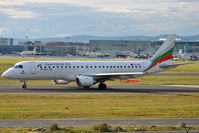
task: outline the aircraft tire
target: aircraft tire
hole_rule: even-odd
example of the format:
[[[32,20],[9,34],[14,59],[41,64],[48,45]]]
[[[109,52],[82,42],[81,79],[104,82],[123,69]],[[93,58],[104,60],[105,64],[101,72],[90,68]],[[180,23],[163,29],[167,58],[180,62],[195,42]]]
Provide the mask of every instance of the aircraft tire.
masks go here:
[[[89,89],[91,87],[89,86],[86,86],[82,88],[86,89]]]
[[[106,90],[107,87],[106,84],[99,83],[101,84],[98,85],[98,89],[102,90]]]
[[[22,88],[25,89],[27,88],[27,85],[22,85]]]

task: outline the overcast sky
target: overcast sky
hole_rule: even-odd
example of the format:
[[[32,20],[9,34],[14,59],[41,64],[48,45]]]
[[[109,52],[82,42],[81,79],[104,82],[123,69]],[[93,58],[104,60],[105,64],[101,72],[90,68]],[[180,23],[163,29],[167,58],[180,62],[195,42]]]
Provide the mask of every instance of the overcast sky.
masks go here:
[[[62,37],[74,35],[88,35],[111,36],[122,36],[145,35],[153,36],[163,34],[177,33],[179,35],[194,35],[199,34],[199,0],[0,0],[0,36],[7,37],[14,37],[23,38],[28,35],[31,38],[56,37]]]

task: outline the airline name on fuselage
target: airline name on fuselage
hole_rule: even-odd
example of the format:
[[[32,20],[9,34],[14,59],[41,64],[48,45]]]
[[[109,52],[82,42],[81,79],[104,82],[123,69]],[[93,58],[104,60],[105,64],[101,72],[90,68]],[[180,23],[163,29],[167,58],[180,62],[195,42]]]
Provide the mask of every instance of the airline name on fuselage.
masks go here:
[[[44,65],[49,66],[68,66],[72,64],[68,63],[44,63]]]
[[[66,63],[52,62],[44,62],[46,63],[41,63],[36,66],[39,68],[41,69],[39,70],[53,70],[53,68],[65,66],[71,66],[71,64],[70,63]]]

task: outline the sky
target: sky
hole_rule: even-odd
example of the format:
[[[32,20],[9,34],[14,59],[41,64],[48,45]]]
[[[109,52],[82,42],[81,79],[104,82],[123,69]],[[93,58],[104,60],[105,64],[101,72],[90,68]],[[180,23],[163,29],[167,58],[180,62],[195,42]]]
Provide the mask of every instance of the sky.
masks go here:
[[[0,0],[0,36],[4,37],[25,38],[25,36],[32,38],[59,37],[63,37],[77,35],[111,36],[136,36],[143,35],[152,36],[175,33],[179,35],[195,35],[199,34],[199,0]]]

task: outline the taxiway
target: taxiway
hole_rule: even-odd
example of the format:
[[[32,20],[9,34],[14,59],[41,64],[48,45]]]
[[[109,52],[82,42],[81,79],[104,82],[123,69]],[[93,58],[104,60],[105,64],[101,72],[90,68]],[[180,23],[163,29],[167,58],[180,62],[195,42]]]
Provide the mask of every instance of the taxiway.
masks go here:
[[[109,85],[107,89],[108,90],[99,90],[96,85],[91,88],[81,88],[74,85],[29,85],[27,89],[23,89],[22,90],[21,85],[0,85],[0,94],[54,94],[81,93],[134,93],[153,94],[173,94],[171,93],[180,94],[194,94],[199,93],[199,86],[191,85]]]
[[[118,125],[122,126],[127,125],[165,125],[181,125],[182,123],[186,123],[186,125],[196,126],[199,125],[199,119],[194,119],[195,118],[191,119],[57,119],[49,120],[51,119],[35,120],[0,120],[0,127],[44,127],[49,125],[52,121],[56,121],[59,125],[64,126],[86,126],[91,125],[95,123],[104,122],[111,125]]]

